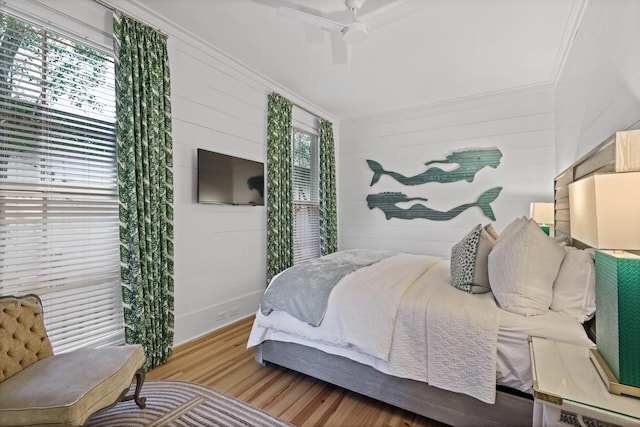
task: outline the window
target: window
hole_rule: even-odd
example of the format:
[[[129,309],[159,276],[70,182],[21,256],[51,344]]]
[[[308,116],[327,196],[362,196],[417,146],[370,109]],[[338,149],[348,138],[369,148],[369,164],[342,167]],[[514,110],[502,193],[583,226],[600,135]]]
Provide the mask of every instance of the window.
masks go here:
[[[115,103],[113,57],[40,27],[5,14],[0,15],[0,294],[37,293],[43,300],[48,331],[56,353],[80,347],[124,343],[119,262],[119,230],[115,141]]]
[[[318,135],[293,127],[293,147],[292,151],[293,161],[292,187],[293,191],[293,232],[294,246],[293,250],[294,264],[309,259],[321,256],[320,237],[319,196],[319,152]]]

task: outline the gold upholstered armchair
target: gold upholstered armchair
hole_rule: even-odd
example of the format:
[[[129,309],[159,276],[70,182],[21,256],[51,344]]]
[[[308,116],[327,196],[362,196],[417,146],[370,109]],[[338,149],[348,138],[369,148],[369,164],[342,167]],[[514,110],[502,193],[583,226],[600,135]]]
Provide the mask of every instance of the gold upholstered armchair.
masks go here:
[[[145,358],[141,345],[115,346],[97,349],[82,349],[54,356],[44,323],[41,299],[34,294],[20,297],[8,296],[0,297],[0,426],[82,426],[94,414],[123,400],[134,400],[141,409],[145,407],[145,399],[140,397],[140,390],[144,381],[144,364]],[[132,395],[126,395],[135,376],[136,388]]]

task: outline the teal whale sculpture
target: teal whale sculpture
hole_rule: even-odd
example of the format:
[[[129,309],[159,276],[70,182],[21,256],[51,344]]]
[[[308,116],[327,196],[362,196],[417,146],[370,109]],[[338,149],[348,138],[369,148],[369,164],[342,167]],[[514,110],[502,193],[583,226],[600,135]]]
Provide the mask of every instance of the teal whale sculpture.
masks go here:
[[[409,186],[425,184],[431,182],[447,183],[465,180],[469,182],[472,182],[477,172],[487,166],[497,168],[500,163],[502,156],[501,150],[495,148],[490,149],[483,149],[454,152],[446,157],[445,160],[435,160],[425,163],[426,166],[437,163],[442,164],[459,164],[459,167],[449,172],[437,167],[431,167],[419,174],[409,177],[403,175],[397,172],[385,170],[380,163],[372,160],[367,160],[368,165],[374,173],[370,185],[371,186],[378,182],[382,175],[387,175],[393,178],[402,184]]]
[[[399,192],[386,192],[375,194],[371,194],[367,196],[367,204],[370,209],[377,208],[381,209],[384,213],[387,220],[392,218],[409,219],[421,218],[438,221],[445,221],[454,218],[466,210],[475,207],[479,207],[485,215],[492,220],[496,220],[493,210],[490,205],[500,194],[502,187],[496,187],[486,191],[480,196],[476,202],[463,204],[448,211],[440,211],[429,208],[423,204],[417,203],[406,209],[402,209],[396,205],[397,203],[413,201],[413,200],[428,201],[428,199],[420,197],[408,197],[404,194]]]

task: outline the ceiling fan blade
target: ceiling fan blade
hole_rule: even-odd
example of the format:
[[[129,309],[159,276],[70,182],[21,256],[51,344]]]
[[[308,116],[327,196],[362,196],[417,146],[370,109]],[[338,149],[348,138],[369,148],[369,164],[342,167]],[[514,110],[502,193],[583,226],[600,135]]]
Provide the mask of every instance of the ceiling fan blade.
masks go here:
[[[323,28],[313,25],[307,23],[303,23],[303,30],[305,35],[305,39],[307,42],[316,44],[325,42],[325,36],[326,32]]]
[[[280,15],[299,20],[306,23],[318,26],[333,31],[342,31],[345,27],[345,25],[326,18],[289,7],[281,6],[277,10]]]
[[[352,46],[344,41],[341,33],[332,32],[331,35],[332,61],[334,65],[349,65],[351,61],[351,52]]]

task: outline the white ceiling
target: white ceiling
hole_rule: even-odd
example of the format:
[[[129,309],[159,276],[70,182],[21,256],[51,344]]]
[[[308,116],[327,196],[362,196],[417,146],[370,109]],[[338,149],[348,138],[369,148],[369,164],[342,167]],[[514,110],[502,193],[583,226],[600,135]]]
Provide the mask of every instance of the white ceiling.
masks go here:
[[[405,0],[398,6],[371,19],[368,37],[362,45],[352,47],[350,65],[336,65],[331,42],[343,42],[326,31],[276,13],[279,4],[319,13],[346,24],[352,20],[342,0],[130,0],[161,15],[169,21],[215,46],[241,62],[338,118],[342,119],[461,98],[554,83],[560,70],[586,0]],[[367,0],[360,15],[394,0]]]

